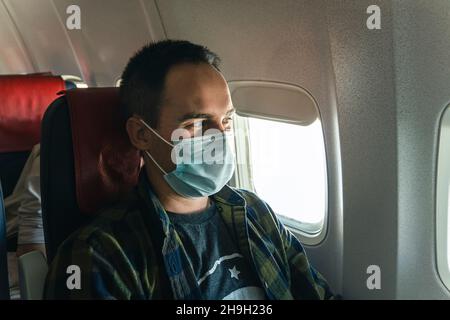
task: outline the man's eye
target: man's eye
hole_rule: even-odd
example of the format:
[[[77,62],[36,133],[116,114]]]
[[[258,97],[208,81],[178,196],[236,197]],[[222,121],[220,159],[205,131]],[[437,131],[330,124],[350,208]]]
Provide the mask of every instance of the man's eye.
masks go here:
[[[201,127],[205,125],[207,121],[208,120],[203,120],[195,122],[194,126],[197,127]]]
[[[228,117],[224,119],[223,123],[225,126],[225,131],[231,131],[232,129],[232,124],[233,118],[229,117]]]
[[[197,121],[185,124],[184,127],[185,129],[190,130],[196,130],[200,129],[205,126],[205,121],[207,120],[200,120],[202,121]]]
[[[185,128],[188,128],[197,127],[201,125],[201,122],[199,121],[195,121],[197,122],[191,122],[184,125]]]

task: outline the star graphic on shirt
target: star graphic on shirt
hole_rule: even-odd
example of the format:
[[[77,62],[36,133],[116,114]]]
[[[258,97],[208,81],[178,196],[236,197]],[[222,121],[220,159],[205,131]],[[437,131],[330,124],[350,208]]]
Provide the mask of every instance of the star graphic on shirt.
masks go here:
[[[236,269],[236,266],[234,266],[233,269],[227,269],[230,271],[231,277],[232,278],[237,278],[235,279],[239,280],[238,274],[239,276],[240,271]]]

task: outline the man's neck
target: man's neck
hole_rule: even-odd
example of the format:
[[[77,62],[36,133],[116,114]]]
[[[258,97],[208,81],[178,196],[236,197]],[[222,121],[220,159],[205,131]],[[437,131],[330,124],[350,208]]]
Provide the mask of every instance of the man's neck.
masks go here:
[[[146,165],[145,168],[149,182],[165,210],[171,212],[181,214],[191,214],[204,211],[209,205],[209,198],[207,197],[186,198],[179,195],[169,186],[158,169],[151,165]]]

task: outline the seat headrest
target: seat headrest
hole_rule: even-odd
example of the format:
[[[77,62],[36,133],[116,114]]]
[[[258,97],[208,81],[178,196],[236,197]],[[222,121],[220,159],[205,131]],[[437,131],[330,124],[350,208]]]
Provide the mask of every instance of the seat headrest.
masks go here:
[[[14,75],[0,76],[0,152],[11,152],[31,150],[33,146],[40,142],[40,125],[44,112],[51,102],[57,98],[57,93],[64,89],[65,85],[63,79],[58,76],[36,74],[31,75]]]
[[[76,194],[79,207],[82,213],[94,213],[103,207],[119,199],[137,184],[140,168],[141,155],[139,151],[130,142],[125,127],[126,122],[120,111],[118,88],[91,88],[89,89],[78,89],[70,90],[65,93],[68,104],[72,131],[75,171]]]

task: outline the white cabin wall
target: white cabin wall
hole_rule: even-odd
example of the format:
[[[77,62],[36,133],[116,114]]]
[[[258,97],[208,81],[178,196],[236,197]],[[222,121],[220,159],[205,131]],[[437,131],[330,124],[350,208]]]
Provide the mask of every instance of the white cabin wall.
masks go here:
[[[450,2],[446,0],[421,0],[417,1],[394,1],[393,8],[395,17],[394,26],[396,78],[398,113],[398,188],[399,192],[398,225],[399,231],[397,297],[401,299],[450,299],[450,292],[444,286],[437,272],[436,259],[436,166],[439,123],[445,107],[450,104]]]
[[[343,167],[344,225],[344,254],[343,297],[350,299],[394,299],[396,285],[397,229],[397,132],[392,33],[392,13],[390,1],[377,1],[367,0],[353,1],[328,1],[329,28],[334,67],[336,78],[342,161]],[[366,26],[367,15],[365,10],[374,3],[381,8],[381,30],[369,30]],[[381,290],[369,290],[366,283],[368,277],[367,268],[373,264],[381,268]]]

